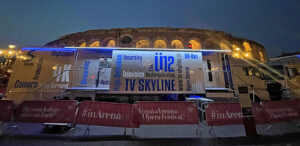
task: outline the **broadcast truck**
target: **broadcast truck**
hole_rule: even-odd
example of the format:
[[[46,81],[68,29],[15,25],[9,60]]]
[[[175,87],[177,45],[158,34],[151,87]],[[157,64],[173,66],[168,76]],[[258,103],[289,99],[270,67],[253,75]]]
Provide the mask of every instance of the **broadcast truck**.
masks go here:
[[[186,97],[228,98],[238,98],[238,89],[240,86],[249,88],[253,94],[264,100],[269,100],[266,88],[262,87],[266,83],[257,76],[246,76],[244,71],[245,65],[241,64],[241,61],[232,59],[230,50],[211,50],[171,49],[139,48],[110,48],[100,47],[96,48],[86,47],[72,47],[58,48],[36,47],[23,47],[21,50],[23,54],[19,55],[14,65],[13,71],[7,89],[7,95],[6,99],[14,100],[18,103],[24,100],[42,100],[61,99],[65,100],[74,99],[79,101],[86,100],[106,101],[115,102],[133,102],[139,100],[150,100],[154,101],[163,100],[185,100]],[[257,88],[261,88],[260,92],[253,92]]]

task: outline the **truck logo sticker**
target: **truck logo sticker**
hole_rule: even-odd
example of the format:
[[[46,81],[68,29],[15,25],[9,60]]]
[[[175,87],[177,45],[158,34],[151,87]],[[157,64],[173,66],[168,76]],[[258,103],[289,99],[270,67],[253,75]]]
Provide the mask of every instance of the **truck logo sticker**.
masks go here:
[[[28,82],[17,80],[16,80],[15,84],[15,88],[37,88],[38,84],[38,82]]]
[[[74,56],[74,52],[72,51],[52,51],[51,56],[59,57],[59,56],[63,57],[67,57]]]
[[[39,58],[39,60],[36,71],[35,72],[35,77],[34,75],[33,80],[38,80],[39,78],[42,67],[43,62],[43,58]]]
[[[202,66],[202,52],[177,52],[169,51],[171,52],[161,51],[131,51],[115,50],[113,52],[112,77],[111,75],[110,90],[111,92],[126,93],[171,93],[175,91],[183,93],[204,93],[205,91],[202,82],[204,82],[203,74],[202,70],[198,68]]]
[[[120,54],[118,55],[117,56],[116,65],[115,69],[115,73],[113,77],[115,78],[114,83],[113,81],[114,86],[113,91],[120,91],[121,84],[121,80],[122,66],[122,55]]]
[[[69,82],[69,72],[71,68],[72,65],[70,64],[64,64],[64,66],[63,67],[58,65],[57,63],[54,67],[56,68],[53,73],[53,77],[56,77],[56,80],[54,81],[59,82]]]
[[[27,52],[27,57],[28,55],[30,59],[23,60],[24,64],[25,65],[29,66],[30,65],[34,65],[33,59],[35,58],[35,55],[33,55],[37,53],[32,53],[36,50],[32,50]]]
[[[88,76],[89,64],[92,62],[88,61],[85,61],[84,66],[83,74],[82,79],[80,83],[80,85],[86,85],[87,84],[87,80]]]

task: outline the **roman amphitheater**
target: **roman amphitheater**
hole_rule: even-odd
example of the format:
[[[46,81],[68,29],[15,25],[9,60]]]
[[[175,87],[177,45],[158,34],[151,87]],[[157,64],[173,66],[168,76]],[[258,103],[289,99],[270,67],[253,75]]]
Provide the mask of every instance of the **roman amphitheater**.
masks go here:
[[[232,50],[232,55],[235,57],[239,57],[252,58],[263,62],[266,61],[266,55],[265,48],[260,44],[254,41],[246,39],[235,37],[231,34],[220,31],[199,29],[189,28],[175,28],[164,27],[160,28],[127,28],[105,29],[92,30],[65,35],[54,41],[48,43],[44,46],[59,47],[71,46],[80,47],[125,47],[148,48],[171,48],[178,49],[176,48],[199,49],[219,49]]]

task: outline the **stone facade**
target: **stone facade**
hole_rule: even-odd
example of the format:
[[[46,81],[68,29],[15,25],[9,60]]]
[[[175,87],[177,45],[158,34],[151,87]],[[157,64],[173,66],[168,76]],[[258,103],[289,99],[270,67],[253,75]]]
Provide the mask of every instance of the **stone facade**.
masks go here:
[[[244,39],[235,37],[230,34],[220,31],[198,29],[188,28],[171,28],[167,27],[165,28],[125,28],[107,29],[91,30],[83,32],[75,33],[63,36],[58,39],[48,43],[44,46],[61,47],[69,46],[84,47],[127,47],[150,48],[180,48],[203,49],[228,49],[232,50],[233,56],[240,57],[244,55],[249,56],[253,58],[264,62],[266,59],[266,55],[265,48],[260,44],[251,40]]]

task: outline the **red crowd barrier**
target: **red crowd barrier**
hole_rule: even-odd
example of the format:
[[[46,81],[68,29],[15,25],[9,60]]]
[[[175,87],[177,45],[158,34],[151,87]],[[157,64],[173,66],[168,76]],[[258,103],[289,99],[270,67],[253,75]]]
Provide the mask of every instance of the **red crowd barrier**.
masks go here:
[[[300,109],[298,108],[300,103],[299,101],[275,101],[271,102],[264,102],[260,105],[264,108],[264,115],[266,122],[266,123],[279,122],[295,120],[300,120]]]
[[[6,88],[0,88],[0,93],[5,93],[6,92]]]
[[[265,113],[265,109],[259,104],[261,103],[252,103],[252,110],[254,117],[254,119],[256,124],[264,124],[268,123],[266,122]]]
[[[159,124],[198,124],[198,111],[196,105],[192,102],[136,102],[138,103],[134,105],[136,109],[135,112],[139,112],[140,116],[139,120],[140,124],[148,125]]]
[[[3,122],[9,122],[11,118],[11,116],[14,110],[14,103],[13,101],[5,100],[0,100],[0,121]]]
[[[281,122],[295,120],[300,120],[300,101],[271,101],[267,102],[262,102],[261,104],[257,103],[252,103],[252,109],[256,125],[257,124],[263,124],[277,122]],[[206,109],[206,117],[208,125],[212,126],[223,125],[238,124],[242,124],[242,116],[241,109],[239,103],[209,103],[207,108]]]
[[[109,126],[120,127],[128,127],[135,128],[139,127],[139,124],[138,124],[136,119],[138,119],[138,115],[134,115],[133,109],[133,105],[127,104],[114,103],[102,102],[84,102],[79,105],[78,113],[77,114],[76,123],[80,124],[97,125]]]
[[[242,115],[241,110],[239,103],[209,103],[206,109],[206,116],[207,124],[211,126],[224,125],[238,124],[242,124],[243,123],[242,119]]]
[[[20,122],[29,122],[52,123],[73,123],[74,121],[79,124],[98,125],[108,126],[137,128],[141,124],[149,125],[152,124],[198,124],[198,111],[196,105],[192,102],[139,102],[133,105],[131,104],[109,103],[105,102],[85,102],[81,103],[78,107],[78,111],[75,119],[76,106],[77,106],[75,101],[24,101],[17,107],[14,116],[15,121]]]
[[[22,122],[36,122],[45,123],[43,122],[52,123],[73,123],[73,122],[75,118],[76,106],[77,106],[76,101],[23,101],[17,108],[14,116],[15,120],[15,121]]]

